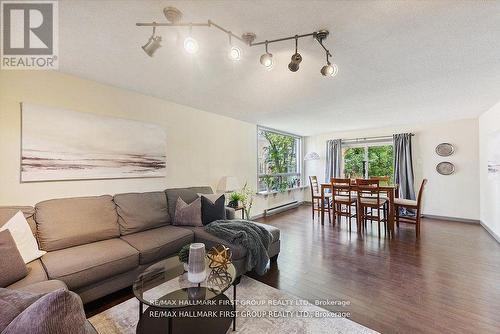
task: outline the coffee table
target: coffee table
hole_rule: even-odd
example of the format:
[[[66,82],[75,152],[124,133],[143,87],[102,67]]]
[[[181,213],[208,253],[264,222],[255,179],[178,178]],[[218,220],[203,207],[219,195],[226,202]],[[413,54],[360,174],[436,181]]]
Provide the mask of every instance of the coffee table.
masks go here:
[[[134,296],[139,300],[139,320],[136,331],[138,333],[181,333],[185,334],[192,333],[208,333],[221,334],[226,333],[232,323],[235,331],[236,309],[236,286],[239,282],[234,265],[230,264],[227,270],[215,270],[209,268],[207,258],[207,278],[199,284],[189,282],[182,263],[175,257],[155,263],[148,267],[138,276],[133,285]],[[223,293],[233,285],[233,299],[232,301]]]

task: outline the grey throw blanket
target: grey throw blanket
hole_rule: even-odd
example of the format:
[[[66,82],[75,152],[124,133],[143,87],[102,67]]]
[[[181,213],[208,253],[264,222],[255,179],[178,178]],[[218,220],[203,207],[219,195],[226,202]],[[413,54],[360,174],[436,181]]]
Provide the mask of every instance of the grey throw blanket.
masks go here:
[[[247,271],[254,269],[257,274],[262,275],[266,272],[269,261],[268,248],[272,241],[272,236],[270,232],[264,228],[250,221],[244,220],[217,220],[205,226],[204,229],[208,232],[232,244],[241,246],[247,249],[246,266]]]

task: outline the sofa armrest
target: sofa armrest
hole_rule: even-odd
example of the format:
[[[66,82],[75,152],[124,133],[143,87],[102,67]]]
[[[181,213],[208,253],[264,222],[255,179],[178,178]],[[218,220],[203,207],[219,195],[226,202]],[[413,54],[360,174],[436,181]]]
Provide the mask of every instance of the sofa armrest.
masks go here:
[[[231,220],[235,219],[235,210],[232,208],[226,206],[225,208],[226,214],[226,219]]]

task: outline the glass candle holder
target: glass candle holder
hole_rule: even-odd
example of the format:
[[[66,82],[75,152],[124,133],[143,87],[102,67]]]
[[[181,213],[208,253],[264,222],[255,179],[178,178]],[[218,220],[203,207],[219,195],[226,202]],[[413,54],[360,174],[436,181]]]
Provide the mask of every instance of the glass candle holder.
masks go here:
[[[206,256],[205,245],[202,243],[194,243],[190,245],[189,254],[189,261],[188,280],[192,283],[200,283],[204,281],[206,277],[206,269],[205,254]]]

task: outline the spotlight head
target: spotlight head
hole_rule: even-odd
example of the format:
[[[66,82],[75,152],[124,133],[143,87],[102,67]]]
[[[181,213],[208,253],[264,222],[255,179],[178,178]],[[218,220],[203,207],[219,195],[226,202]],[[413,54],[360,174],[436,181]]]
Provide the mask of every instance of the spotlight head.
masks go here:
[[[273,55],[270,53],[264,53],[260,58],[260,63],[264,66],[269,69],[273,66],[274,61],[273,60]]]
[[[333,64],[327,63],[327,65],[323,66],[321,70],[321,74],[324,76],[328,76],[333,77],[338,73],[338,68],[336,64]]]
[[[160,43],[162,39],[161,40],[161,36],[151,36],[146,44],[142,46],[142,48],[147,55],[151,57],[153,57],[153,56],[157,49],[161,47],[161,45]]]
[[[199,46],[197,42],[194,38],[190,37],[187,37],[184,41],[184,48],[186,52],[190,54],[194,54],[198,52],[199,48]]]
[[[229,51],[228,56],[230,60],[235,61],[239,61],[241,58],[241,49],[235,46],[232,46]]]
[[[299,64],[300,64],[302,60],[302,56],[298,53],[296,53],[291,57],[291,61],[288,66],[288,67],[290,71],[295,72],[299,70]]]

